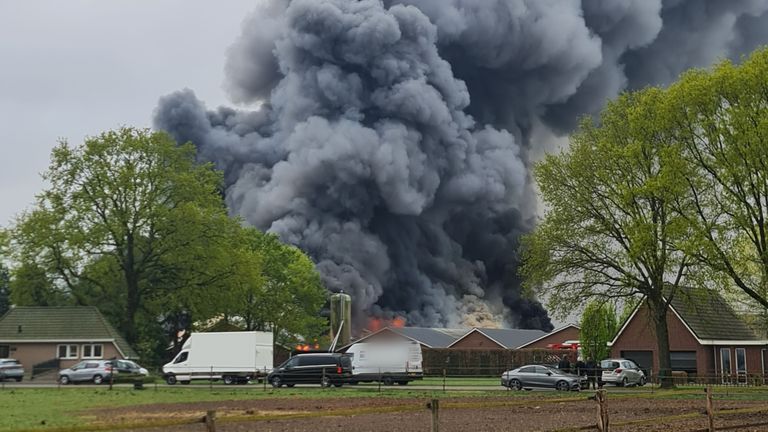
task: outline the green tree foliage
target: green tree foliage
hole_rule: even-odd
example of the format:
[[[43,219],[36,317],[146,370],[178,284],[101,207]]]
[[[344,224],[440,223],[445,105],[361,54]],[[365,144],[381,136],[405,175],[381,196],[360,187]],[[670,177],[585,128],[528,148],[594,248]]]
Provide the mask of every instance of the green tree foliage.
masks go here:
[[[0,261],[0,316],[2,316],[9,310],[11,305],[10,292],[10,276],[7,268]]]
[[[607,358],[610,354],[610,349],[607,345],[613,338],[616,333],[618,324],[615,309],[612,304],[597,300],[593,300],[588,303],[582,315],[580,326],[580,342],[584,358],[591,358],[597,361]]]
[[[245,228],[244,233],[244,243],[252,256],[249,260],[260,263],[253,274],[248,275],[234,292],[235,300],[231,309],[232,315],[240,317],[248,330],[273,330],[277,341],[283,343],[291,343],[300,337],[307,338],[318,336],[325,330],[326,321],[318,316],[319,312],[326,300],[327,295],[312,261],[299,249],[283,243],[274,234],[266,234],[251,228]]]
[[[10,292],[10,277],[9,272],[4,263],[7,252],[6,250],[8,242],[8,236],[5,230],[0,229],[0,316],[4,315],[9,310],[11,305]]]
[[[684,179],[690,191],[678,210],[687,219],[692,235],[691,241],[686,244],[686,250],[699,264],[703,264],[702,278],[709,285],[735,287],[752,301],[752,309],[760,312],[764,319],[763,326],[768,326],[768,78],[768,48],[754,52],[741,66],[725,61],[710,71],[695,70],[684,75],[669,91],[670,100],[674,105],[673,116],[677,134],[676,139],[690,168],[690,175]]]
[[[685,192],[685,170],[679,157],[681,150],[668,131],[669,123],[663,90],[650,88],[642,91],[622,95],[606,107],[597,126],[586,119],[571,140],[571,148],[558,155],[550,155],[535,167],[535,174],[547,212],[537,229],[523,240],[523,264],[521,271],[528,287],[542,292],[549,300],[549,307],[556,314],[564,315],[594,298],[606,300],[643,296],[648,300],[659,350],[661,373],[668,373],[670,364],[666,314],[668,303],[687,275],[690,263],[678,246],[685,236],[684,225],[672,207]]]
[[[238,222],[227,216],[220,193],[223,178],[211,166],[196,164],[194,148],[191,144],[178,146],[166,133],[123,128],[86,139],[83,145],[75,147],[62,143],[53,150],[51,165],[43,176],[50,186],[37,197],[36,208],[21,217],[12,234],[20,269],[16,275],[16,279],[50,280],[53,291],[66,293],[74,304],[103,304],[106,299],[119,314],[117,324],[130,342],[139,340],[137,320],[184,308],[200,318],[212,314],[217,306],[217,289],[224,287],[239,262],[228,259],[239,230]],[[26,296],[27,285],[18,283],[13,292],[21,298]],[[35,296],[31,300],[39,305],[47,302]]]

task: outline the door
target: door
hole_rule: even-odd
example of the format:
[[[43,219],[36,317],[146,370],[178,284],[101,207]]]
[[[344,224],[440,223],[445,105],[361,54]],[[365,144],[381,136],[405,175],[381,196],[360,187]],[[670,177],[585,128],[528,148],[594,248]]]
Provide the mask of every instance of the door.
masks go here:
[[[534,379],[537,387],[554,388],[557,381],[563,377],[553,373],[553,371],[541,366],[535,366],[535,374]]]
[[[281,377],[284,383],[289,384],[294,384],[301,381],[297,378],[299,378],[299,374],[302,370],[298,367],[300,358],[298,357],[293,357],[284,365],[281,371]]]
[[[745,348],[735,348],[735,356],[736,374],[737,382],[742,383],[747,383],[747,371],[746,356],[746,352]]]
[[[520,369],[518,373],[518,378],[521,382],[523,387],[531,387],[535,386],[536,378],[536,373],[535,366],[528,366]]]

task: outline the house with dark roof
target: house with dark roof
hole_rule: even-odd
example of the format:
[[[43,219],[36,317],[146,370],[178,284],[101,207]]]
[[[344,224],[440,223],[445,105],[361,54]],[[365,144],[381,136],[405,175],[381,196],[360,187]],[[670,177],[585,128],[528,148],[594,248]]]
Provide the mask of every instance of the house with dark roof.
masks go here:
[[[541,330],[516,329],[477,328],[473,328],[447,347],[458,349],[517,349],[524,345],[537,339],[545,337],[547,333]]]
[[[569,343],[580,340],[580,326],[573,324],[567,324],[552,331],[542,336],[524,344],[518,347],[520,349],[542,349],[551,348],[554,346]]]
[[[757,337],[753,332],[734,312],[724,299],[714,291],[701,289],[687,289],[676,292],[670,301],[667,316],[672,371],[678,371],[723,382],[744,382],[751,376],[765,376],[768,365],[768,340]],[[658,354],[655,331],[646,302],[641,302],[622,326],[610,344],[612,357],[631,358],[647,371],[658,374],[659,368]]]
[[[35,365],[48,364],[51,369],[69,367],[84,359],[135,359],[139,357],[126,341],[104,317],[95,306],[69,306],[67,307],[14,307],[0,318],[0,358],[11,357],[20,361],[30,373]]]
[[[386,341],[397,340],[418,342],[424,348],[446,348],[463,335],[467,333],[468,329],[448,329],[434,328],[412,327],[386,327],[356,340],[352,343]],[[344,351],[353,344],[340,348],[340,351]]]

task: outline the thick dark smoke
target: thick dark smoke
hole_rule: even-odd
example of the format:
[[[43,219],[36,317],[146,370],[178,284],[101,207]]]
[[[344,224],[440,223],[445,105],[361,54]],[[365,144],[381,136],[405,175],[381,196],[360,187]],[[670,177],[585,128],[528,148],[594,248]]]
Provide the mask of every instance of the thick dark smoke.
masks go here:
[[[521,298],[515,253],[519,236],[532,228],[537,209],[529,172],[530,156],[547,143],[530,141],[533,128],[546,128],[556,134],[570,131],[580,115],[596,112],[623,89],[670,82],[686,68],[706,65],[719,58],[735,57],[767,40],[768,0],[582,0],[266,0],[244,24],[242,35],[229,50],[226,86],[234,102],[258,106],[254,110],[208,109],[187,89],[162,98],[155,117],[156,127],[170,131],[178,140],[195,142],[203,158],[224,169],[228,185],[227,200],[232,212],[304,249],[315,259],[329,289],[352,293],[358,324],[368,316],[405,316],[410,325],[502,325],[550,329],[550,321],[540,303]]]

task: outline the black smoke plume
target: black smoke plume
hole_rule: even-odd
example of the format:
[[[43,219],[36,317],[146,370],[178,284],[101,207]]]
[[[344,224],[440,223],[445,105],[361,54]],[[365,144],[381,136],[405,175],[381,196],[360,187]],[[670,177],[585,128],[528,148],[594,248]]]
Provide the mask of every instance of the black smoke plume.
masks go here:
[[[742,0],[265,0],[244,23],[242,34],[228,52],[226,87],[234,103],[251,105],[247,111],[221,107],[211,111],[188,89],[163,97],[155,114],[156,127],[171,132],[177,140],[195,142],[202,158],[213,161],[226,173],[228,207],[252,225],[279,234],[284,240],[299,246],[313,256],[329,290],[350,292],[354,299],[356,322],[364,324],[366,316],[405,316],[409,325],[445,326],[490,325],[551,329],[550,319],[539,303],[521,297],[515,253],[519,236],[533,228],[537,202],[529,174],[530,158],[549,143],[532,141],[532,129],[543,128],[553,137],[571,130],[580,115],[598,112],[605,102],[625,89],[670,82],[686,68],[707,65],[721,57],[737,57],[767,40],[768,2]]]

